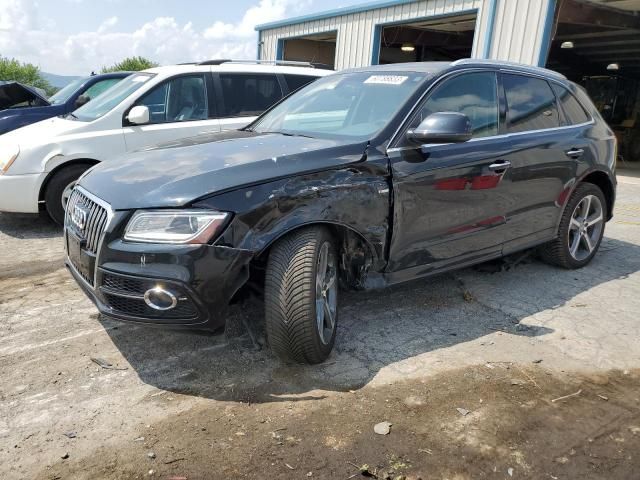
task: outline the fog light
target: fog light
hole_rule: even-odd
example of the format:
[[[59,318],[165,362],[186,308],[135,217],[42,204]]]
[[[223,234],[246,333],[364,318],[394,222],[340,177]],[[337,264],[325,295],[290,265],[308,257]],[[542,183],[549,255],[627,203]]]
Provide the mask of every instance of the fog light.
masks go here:
[[[150,307],[156,310],[165,311],[174,308],[177,304],[177,299],[174,294],[160,287],[156,287],[146,291],[144,295],[144,302]]]

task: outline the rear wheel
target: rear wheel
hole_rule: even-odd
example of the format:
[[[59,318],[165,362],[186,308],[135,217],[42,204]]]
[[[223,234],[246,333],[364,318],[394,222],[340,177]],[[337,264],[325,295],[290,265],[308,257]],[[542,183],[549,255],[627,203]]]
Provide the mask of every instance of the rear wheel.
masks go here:
[[[581,268],[589,263],[596,254],[602,240],[605,226],[606,210],[606,200],[600,188],[593,184],[583,183],[577,187],[567,204],[560,223],[558,236],[555,240],[544,246],[541,252],[543,259],[550,263],[569,269]]]
[[[70,194],[78,179],[90,166],[84,164],[82,165],[72,165],[64,168],[55,173],[48,183],[45,192],[44,196],[46,211],[53,221],[59,225],[63,225],[64,221],[64,213]]]
[[[265,279],[265,316],[267,337],[272,351],[283,360],[311,364],[322,363],[329,355],[335,342],[337,323],[338,279],[338,260],[333,238],[325,227],[310,227],[296,231],[277,242],[270,252]]]

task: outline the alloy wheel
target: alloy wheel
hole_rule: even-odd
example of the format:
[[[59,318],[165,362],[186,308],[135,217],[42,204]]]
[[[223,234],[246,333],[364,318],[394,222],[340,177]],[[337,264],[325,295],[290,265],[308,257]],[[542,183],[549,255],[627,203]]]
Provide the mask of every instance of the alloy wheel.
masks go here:
[[[599,240],[601,235],[604,223],[604,219],[602,203],[598,197],[594,195],[586,195],[576,206],[573,212],[569,226],[568,245],[570,255],[577,261],[582,261],[589,257],[597,246]]]
[[[328,241],[321,246],[317,261],[316,276],[316,326],[321,342],[326,345],[331,341],[336,323],[337,299],[337,268],[335,256]]]

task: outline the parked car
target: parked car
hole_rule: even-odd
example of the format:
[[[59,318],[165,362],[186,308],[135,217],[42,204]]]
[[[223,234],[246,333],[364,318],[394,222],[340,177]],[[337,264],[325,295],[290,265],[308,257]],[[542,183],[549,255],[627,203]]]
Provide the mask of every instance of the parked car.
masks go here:
[[[75,182],[82,173],[97,163],[115,158],[121,154],[146,148],[159,143],[176,140],[206,132],[213,132],[245,126],[259,114],[297,88],[332,72],[303,64],[287,62],[283,65],[276,65],[218,60],[194,64],[159,67],[133,74],[114,87],[64,118],[49,119],[0,136],[0,211],[36,213],[43,207],[53,220],[62,225],[66,202]]]
[[[24,126],[31,124],[53,117],[68,114],[85,104],[98,95],[116,84],[132,72],[115,72],[106,74],[96,75],[80,78],[72,82],[47,99],[43,91],[17,82],[0,82],[0,135]]]
[[[148,324],[216,330],[225,324],[224,310],[249,286],[263,290],[267,338],[274,353],[289,361],[316,363],[326,359],[335,343],[339,287],[361,289],[382,287],[481,262],[537,246],[546,260],[569,270],[587,265],[595,255],[614,207],[616,140],[585,92],[560,74],[539,68],[476,60],[447,63],[396,64],[345,71],[317,81],[281,102],[244,129],[206,136],[166,148],[136,153],[121,161],[100,165],[81,178],[68,203],[65,228],[66,262],[74,278],[105,316]]]

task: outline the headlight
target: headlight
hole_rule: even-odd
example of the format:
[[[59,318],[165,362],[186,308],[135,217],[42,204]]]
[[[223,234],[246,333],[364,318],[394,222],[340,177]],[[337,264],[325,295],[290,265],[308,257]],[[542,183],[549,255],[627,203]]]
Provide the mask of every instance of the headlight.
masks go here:
[[[0,175],[4,174],[9,168],[18,156],[20,152],[19,145],[0,145]]]
[[[156,243],[187,244],[203,244],[209,242],[220,230],[224,226],[229,215],[228,213],[202,210],[145,210],[136,212],[126,227],[124,239],[130,241]]]

